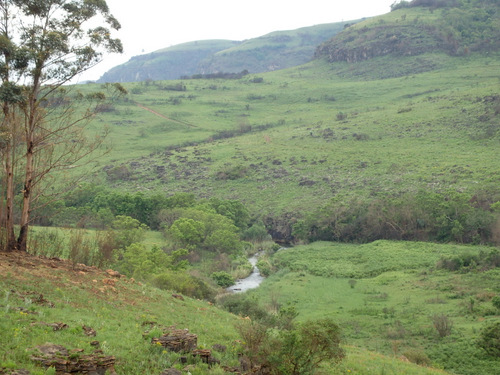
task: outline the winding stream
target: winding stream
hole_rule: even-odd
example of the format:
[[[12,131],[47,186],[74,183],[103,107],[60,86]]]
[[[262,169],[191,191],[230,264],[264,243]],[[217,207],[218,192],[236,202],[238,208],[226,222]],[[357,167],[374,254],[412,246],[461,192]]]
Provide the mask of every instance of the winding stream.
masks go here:
[[[235,284],[225,289],[231,292],[238,293],[246,291],[250,289],[257,288],[261,283],[264,279],[256,265],[257,263],[259,254],[258,253],[248,259],[253,267],[252,273],[248,277],[243,279],[237,280],[236,284]]]

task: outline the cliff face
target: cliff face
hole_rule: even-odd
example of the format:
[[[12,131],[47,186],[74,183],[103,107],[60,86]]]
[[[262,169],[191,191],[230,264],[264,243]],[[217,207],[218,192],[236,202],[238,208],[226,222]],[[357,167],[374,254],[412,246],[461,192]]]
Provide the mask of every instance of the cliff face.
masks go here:
[[[353,63],[384,55],[403,56],[416,56],[431,52],[439,52],[451,55],[465,55],[471,52],[485,52],[498,51],[500,47],[500,15],[499,6],[492,3],[479,7],[475,3],[471,4],[437,9],[430,7],[416,7],[399,9],[387,14],[347,28],[341,33],[319,46],[315,53],[315,58],[325,58],[330,62],[346,62]]]
[[[407,25],[396,26],[392,25],[381,25],[373,27],[365,27],[350,31],[346,31],[342,37],[334,39],[327,43],[320,45],[315,52],[315,58],[325,57],[331,62],[343,61],[351,63],[357,62],[380,56],[392,54],[398,56],[414,56],[440,49],[445,49],[443,42],[434,36],[432,28]]]

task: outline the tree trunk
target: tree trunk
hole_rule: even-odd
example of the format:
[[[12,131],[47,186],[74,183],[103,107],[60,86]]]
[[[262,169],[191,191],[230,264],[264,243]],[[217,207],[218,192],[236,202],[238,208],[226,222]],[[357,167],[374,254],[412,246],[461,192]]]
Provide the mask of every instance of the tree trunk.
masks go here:
[[[16,249],[17,245],[15,238],[14,229],[14,219],[13,215],[14,197],[14,175],[12,157],[11,153],[12,149],[10,143],[6,151],[5,169],[6,181],[6,207],[5,218],[6,240],[5,246],[7,251],[11,251]]]
[[[34,153],[33,140],[29,138],[28,145],[26,155],[26,160],[25,181],[23,193],[23,202],[20,225],[20,231],[19,236],[17,242],[17,249],[21,251],[27,251],[27,243],[29,226],[30,216],[30,208],[32,192],[33,175],[34,167],[34,158],[33,151]]]
[[[14,173],[15,141],[15,120],[8,104],[4,102],[3,107],[4,120],[3,122],[4,126],[7,131],[7,140],[4,152],[5,189],[5,221],[4,225],[5,231],[5,239],[4,250],[9,251],[14,251],[17,247],[14,230]]]

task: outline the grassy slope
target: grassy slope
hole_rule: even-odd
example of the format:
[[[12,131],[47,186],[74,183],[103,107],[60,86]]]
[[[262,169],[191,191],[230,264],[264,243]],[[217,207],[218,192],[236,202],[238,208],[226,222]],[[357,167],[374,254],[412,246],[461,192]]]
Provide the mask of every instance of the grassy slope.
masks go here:
[[[134,56],[127,62],[113,68],[104,74],[97,82],[126,82],[143,81],[149,79],[155,80],[160,79],[177,79],[185,75],[191,75],[199,71],[198,65],[200,61],[218,51],[230,48],[241,42],[226,40],[205,40],[180,44],[144,55]]]
[[[498,159],[498,113],[486,98],[497,94],[499,61],[496,56],[453,58],[439,54],[426,54],[416,60],[412,58],[391,59],[384,57],[355,64],[339,63],[331,65],[320,60],[301,67],[261,75],[263,83],[250,83],[248,77],[241,80],[184,81],[187,90],[183,93],[161,90],[165,83],[160,82],[156,85],[130,84],[129,89],[138,88],[143,94],[131,94],[128,102],[117,103],[114,112],[103,114],[94,126],[110,125],[113,151],[99,166],[127,166],[131,174],[123,181],[109,181],[113,187],[135,191],[190,191],[199,195],[241,199],[258,212],[304,211],[317,206],[335,194],[366,196],[420,189],[442,190],[452,188],[467,191],[482,189],[497,190],[499,175],[498,164],[490,162]],[[382,64],[398,73],[397,68],[416,62],[441,67],[429,72],[384,79],[369,78],[368,74],[377,75]],[[234,138],[211,141],[221,131],[237,133],[249,125],[253,131]],[[220,180],[220,172],[229,172],[238,168],[244,171],[234,180]],[[161,117],[138,107],[131,100],[154,110],[165,117]],[[342,121],[336,117],[341,111],[346,117]],[[185,143],[198,145],[177,148]]]
[[[481,272],[458,273],[436,270],[435,265],[441,257],[451,257],[461,253],[474,254],[493,249],[477,246],[442,245],[427,243],[378,241],[364,245],[337,244],[321,242],[280,251],[274,257],[281,270],[265,281],[259,289],[251,292],[254,297],[265,304],[278,303],[282,305],[295,304],[300,318],[304,320],[326,316],[334,317],[344,328],[348,343],[370,350],[398,356],[412,350],[427,354],[435,367],[442,367],[459,374],[495,374],[498,368],[495,360],[485,356],[475,344],[481,329],[486,323],[500,320],[499,312],[491,305],[491,297],[500,293],[500,273],[497,269]],[[444,314],[454,323],[451,335],[440,339],[430,318],[436,314]],[[348,284],[351,277],[356,281],[353,288]]]
[[[158,327],[175,325],[179,328],[189,328],[190,332],[197,334],[199,347],[209,348],[215,344],[222,344],[228,347],[226,354],[214,353],[225,365],[237,365],[235,341],[238,337],[234,328],[238,318],[204,302],[187,298],[183,301],[171,297],[171,293],[162,291],[121,278],[113,288],[103,282],[110,277],[103,272],[93,268],[82,268],[74,270],[69,262],[59,260],[0,253],[0,293],[0,368],[27,369],[36,374],[46,374],[29,360],[30,348],[49,342],[72,349],[77,348],[85,349],[85,353],[92,353],[91,341],[98,340],[105,355],[114,355],[117,360],[116,369],[118,374],[158,374],[163,370],[175,365],[179,354],[169,354],[150,344],[150,338],[159,332],[159,328],[154,328],[144,339],[142,334],[152,327],[144,322],[154,321]],[[443,373],[439,371],[419,367],[399,360],[352,347],[347,347],[348,357],[338,368],[332,369],[327,366],[325,372],[331,374],[372,374],[376,373],[425,375]],[[190,370],[192,374],[223,374],[222,370],[215,368],[210,370],[198,363],[196,368]],[[55,322],[66,323],[70,328],[58,331],[39,323],[51,323]],[[88,337],[83,334],[82,325],[90,326],[97,331],[97,337]],[[46,304],[36,302],[41,293]],[[47,306],[50,301],[55,307]]]

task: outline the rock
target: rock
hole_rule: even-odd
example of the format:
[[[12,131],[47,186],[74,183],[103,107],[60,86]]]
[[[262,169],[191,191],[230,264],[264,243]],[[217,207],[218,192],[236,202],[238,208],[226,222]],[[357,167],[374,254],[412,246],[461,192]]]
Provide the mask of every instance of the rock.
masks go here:
[[[121,277],[121,274],[117,271],[115,271],[111,269],[107,269],[105,272],[110,276],[113,277],[117,277],[117,278]]]
[[[214,344],[212,347],[215,351],[223,353],[226,352],[227,348],[226,346],[219,344]]]
[[[176,293],[172,294],[172,297],[180,300],[184,301],[184,297],[182,295],[178,294],[174,294]]]
[[[211,350],[207,349],[196,349],[191,352],[194,357],[197,356],[201,358],[202,362],[211,365],[216,364],[220,364],[220,361],[215,358],[211,356]]]
[[[112,279],[107,278],[102,280],[104,284],[106,284],[114,287],[116,283],[117,282],[113,279]]]
[[[39,352],[31,357],[32,360],[41,364],[47,368],[54,367],[57,373],[62,374],[72,373],[87,374],[102,375],[106,373],[115,374],[114,366],[115,360],[115,356],[105,356],[97,352],[89,355],[81,354],[84,349],[76,349],[69,351],[63,346],[51,344],[46,344],[34,348]]]
[[[171,351],[176,352],[190,352],[197,348],[197,335],[193,334],[190,334],[188,330],[172,329],[166,333],[158,338],[153,338],[151,342],[154,344],[160,345],[166,348]]]
[[[85,335],[95,337],[97,333],[95,330],[90,327],[83,325],[82,328],[84,331]]]
[[[57,331],[68,328],[69,327],[67,324],[59,322],[52,323],[38,322],[37,322],[32,324],[47,326],[52,327],[54,331]]]
[[[165,370],[160,374],[163,375],[182,375],[182,372],[179,370],[174,368],[170,368],[170,369]]]

